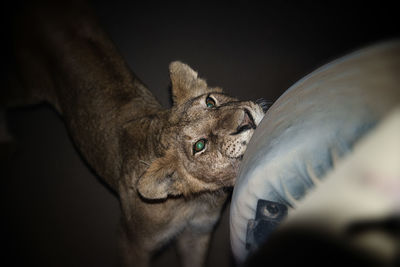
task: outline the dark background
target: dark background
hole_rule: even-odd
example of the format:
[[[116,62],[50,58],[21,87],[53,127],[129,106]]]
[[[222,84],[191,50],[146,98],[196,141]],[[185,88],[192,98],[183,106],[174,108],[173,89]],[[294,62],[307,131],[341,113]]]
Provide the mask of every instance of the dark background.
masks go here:
[[[301,2],[276,1],[254,4],[245,2],[225,4],[199,2],[173,3],[166,2],[160,3],[149,1],[144,4],[132,1],[94,1],[94,6],[101,22],[132,69],[166,107],[170,105],[169,92],[168,64],[174,60],[181,60],[192,66],[211,85],[223,87],[226,92],[241,99],[256,99],[261,97],[274,101],[295,82],[316,68],[346,53],[375,42],[399,37],[399,27],[398,8],[383,2],[364,2],[360,5]],[[3,150],[0,160],[1,192],[1,236],[4,262],[10,260],[9,266],[115,266],[117,262],[116,231],[119,218],[119,206],[116,197],[104,187],[83,162],[70,140],[60,117],[46,105],[33,108],[7,111],[7,125],[15,140],[14,147],[2,146]],[[226,210],[213,240],[208,266],[232,266],[229,244],[228,210]],[[171,247],[156,257],[155,266],[177,266],[175,248]],[[5,21],[11,17],[5,6],[2,11]]]

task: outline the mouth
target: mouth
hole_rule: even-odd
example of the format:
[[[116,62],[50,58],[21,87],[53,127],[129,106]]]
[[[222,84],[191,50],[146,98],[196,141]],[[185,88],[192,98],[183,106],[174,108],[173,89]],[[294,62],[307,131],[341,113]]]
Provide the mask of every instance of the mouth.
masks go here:
[[[235,132],[231,133],[231,135],[237,135],[245,131],[252,129],[256,129],[256,125],[254,121],[254,119],[251,113],[248,109],[244,109],[244,116],[242,121],[237,128]]]

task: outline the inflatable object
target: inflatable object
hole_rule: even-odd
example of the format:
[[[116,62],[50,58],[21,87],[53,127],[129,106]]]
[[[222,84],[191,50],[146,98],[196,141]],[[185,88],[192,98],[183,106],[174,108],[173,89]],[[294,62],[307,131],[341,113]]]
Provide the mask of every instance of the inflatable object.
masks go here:
[[[238,262],[242,262],[263,243],[268,242],[268,238],[275,229],[318,183],[325,179],[326,175],[334,169],[334,162],[350,153],[359,140],[375,128],[384,117],[400,103],[400,41],[392,41],[375,45],[359,50],[323,66],[299,81],[286,91],[270,108],[255,132],[243,159],[240,172],[233,193],[230,214],[230,234],[233,253]]]

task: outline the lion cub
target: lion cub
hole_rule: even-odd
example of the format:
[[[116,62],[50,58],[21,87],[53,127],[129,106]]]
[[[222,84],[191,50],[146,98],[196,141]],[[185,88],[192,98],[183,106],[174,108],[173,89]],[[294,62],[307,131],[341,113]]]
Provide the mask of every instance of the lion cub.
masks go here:
[[[173,238],[177,237],[177,242],[184,266],[203,266],[211,233],[220,216],[221,210],[228,194],[224,189],[233,186],[241,158],[253,133],[264,115],[262,108],[253,102],[242,102],[223,93],[220,88],[211,88],[187,65],[180,62],[174,62],[169,65],[174,105],[171,110],[160,110],[140,123],[153,128],[144,139],[131,138],[136,144],[129,147],[142,147],[139,153],[132,151],[137,159],[130,173],[128,190],[122,190],[121,197],[125,212],[125,228],[124,237],[125,259],[133,265],[138,263],[138,259],[143,259],[143,263],[148,261],[149,254]],[[134,133],[138,132],[138,123],[131,125],[135,128]],[[139,129],[145,131],[149,129],[140,125]],[[159,118],[154,122],[154,117]]]
[[[93,169],[119,196],[122,211],[121,228],[120,232],[123,263],[127,266],[148,266],[152,253],[176,237],[184,266],[203,266],[211,232],[220,216],[221,210],[228,194],[225,189],[233,186],[242,156],[253,133],[263,116],[263,108],[252,102],[242,102],[223,93],[220,88],[212,88],[188,66],[180,62],[170,63],[170,76],[172,85],[173,105],[172,109],[164,109],[141,81],[132,72],[111,41],[101,28],[90,8],[81,2],[70,1],[54,3],[50,0],[46,6],[33,6],[21,16],[15,28],[15,78],[6,86],[0,101],[3,106],[30,104],[46,101],[56,109],[61,116],[78,150]]]

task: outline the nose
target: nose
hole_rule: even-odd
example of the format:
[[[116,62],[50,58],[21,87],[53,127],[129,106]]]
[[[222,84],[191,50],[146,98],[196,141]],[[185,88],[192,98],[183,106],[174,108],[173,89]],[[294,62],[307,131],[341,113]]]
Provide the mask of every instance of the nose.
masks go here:
[[[245,108],[243,111],[243,118],[237,127],[235,132],[231,133],[231,135],[236,135],[241,133],[247,130],[256,128],[256,125],[252,116],[249,110]]]

